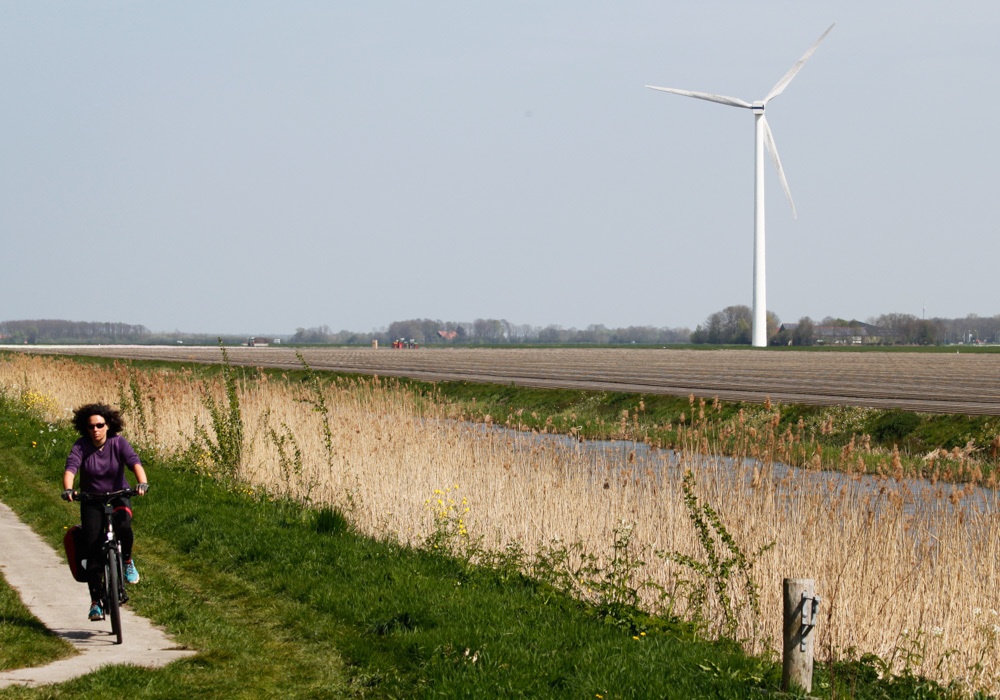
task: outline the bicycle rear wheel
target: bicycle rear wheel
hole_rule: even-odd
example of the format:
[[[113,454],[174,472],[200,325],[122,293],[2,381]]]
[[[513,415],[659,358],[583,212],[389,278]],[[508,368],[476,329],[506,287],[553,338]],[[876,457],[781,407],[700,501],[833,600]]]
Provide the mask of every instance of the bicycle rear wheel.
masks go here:
[[[120,614],[119,583],[119,573],[118,552],[111,548],[107,554],[105,577],[108,611],[111,618],[112,630],[116,637],[116,643],[121,644],[123,640],[123,633]]]

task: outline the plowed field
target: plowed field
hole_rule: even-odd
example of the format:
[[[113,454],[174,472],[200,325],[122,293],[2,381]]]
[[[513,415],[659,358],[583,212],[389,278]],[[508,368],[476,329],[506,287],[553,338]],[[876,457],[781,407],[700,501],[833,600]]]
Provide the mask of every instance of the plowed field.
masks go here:
[[[820,405],[855,405],[938,413],[1000,415],[1000,354],[792,352],[598,349],[433,349],[405,350],[357,348],[308,348],[301,351],[313,369],[407,377],[432,381],[457,380],[539,387],[554,387],[702,397],[761,402],[768,396],[775,402]],[[27,351],[38,353],[83,354],[135,359],[216,362],[222,359],[218,348],[154,346],[35,346]],[[300,366],[291,348],[228,348],[233,364],[288,368]]]

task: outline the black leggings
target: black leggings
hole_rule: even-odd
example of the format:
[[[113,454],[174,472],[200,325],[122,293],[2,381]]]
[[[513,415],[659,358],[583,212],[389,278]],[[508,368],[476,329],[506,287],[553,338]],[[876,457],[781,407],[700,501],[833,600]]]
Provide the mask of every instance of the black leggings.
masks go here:
[[[102,529],[103,505],[99,502],[81,501],[81,520],[85,555],[88,561],[88,584],[93,602],[99,600],[101,595],[101,575],[103,568],[103,558],[102,547],[104,536]],[[123,562],[127,562],[131,557],[133,542],[131,507],[130,498],[119,497],[110,501],[113,507],[112,522],[116,536],[120,542]]]

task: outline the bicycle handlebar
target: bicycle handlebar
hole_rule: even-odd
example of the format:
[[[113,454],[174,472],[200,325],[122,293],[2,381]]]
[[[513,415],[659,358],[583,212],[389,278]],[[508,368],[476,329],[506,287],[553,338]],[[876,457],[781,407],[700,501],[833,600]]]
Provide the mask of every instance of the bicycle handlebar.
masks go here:
[[[96,494],[73,490],[73,501],[96,501],[106,503],[115,498],[120,497],[130,497],[138,495],[138,491],[128,488],[122,490],[101,494]]]

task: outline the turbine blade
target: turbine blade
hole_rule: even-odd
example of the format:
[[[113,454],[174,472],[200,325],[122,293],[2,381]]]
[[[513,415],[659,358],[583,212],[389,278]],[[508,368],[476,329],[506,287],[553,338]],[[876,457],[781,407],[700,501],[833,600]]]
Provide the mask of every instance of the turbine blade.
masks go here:
[[[648,85],[646,87],[652,89],[700,99],[731,106],[747,108],[752,108],[751,104],[738,98],[724,96],[706,93],[689,91]]]
[[[832,24],[815,43],[774,86],[763,101],[765,105],[772,99],[780,95],[802,67],[815,51],[823,40],[830,32],[836,24]]]
[[[792,209],[793,217],[797,219],[797,213],[795,207],[780,159],[774,142],[773,135],[767,122],[765,117],[761,117],[763,123],[764,137],[766,147],[771,157],[776,169],[781,183]]]

